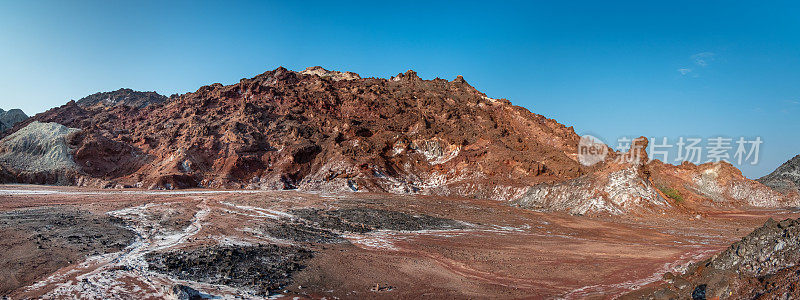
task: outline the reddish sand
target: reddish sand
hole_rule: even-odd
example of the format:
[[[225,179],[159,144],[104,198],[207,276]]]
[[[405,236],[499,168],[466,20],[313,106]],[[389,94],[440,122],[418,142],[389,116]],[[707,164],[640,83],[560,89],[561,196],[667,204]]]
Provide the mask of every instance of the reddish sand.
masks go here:
[[[230,244],[283,243],[255,233],[250,229],[266,219],[280,217],[291,209],[307,207],[329,208],[350,207],[369,207],[448,218],[468,223],[467,229],[414,232],[379,231],[363,234],[348,234],[349,244],[311,245],[316,257],[306,262],[307,267],[294,275],[294,281],[283,294],[290,296],[357,298],[610,298],[661,278],[662,274],[717,253],[769,219],[797,218],[800,213],[783,210],[723,211],[698,215],[661,215],[644,218],[574,216],[556,213],[542,213],[508,206],[496,201],[419,196],[415,197],[361,193],[323,195],[294,192],[218,192],[196,191],[162,192],[131,190],[94,190],[75,188],[8,185],[0,187],[0,211],[57,205],[72,206],[99,214],[152,203],[136,211],[170,210],[170,224],[190,224],[191,229],[173,240],[158,237],[159,231],[168,229],[156,227],[153,236],[143,235],[146,244],[132,252],[189,247],[221,243]],[[13,298],[48,296],[104,295],[112,291],[96,287],[89,292],[75,278],[112,280],[113,293],[139,297],[162,297],[178,281],[134,269],[120,271],[118,263],[109,258],[86,264],[62,265],[55,275],[35,286],[18,288],[9,295]],[[232,296],[236,293],[219,286],[192,286],[206,292]],[[19,266],[22,270],[35,268],[22,262]],[[44,280],[50,274],[40,274],[37,280]]]

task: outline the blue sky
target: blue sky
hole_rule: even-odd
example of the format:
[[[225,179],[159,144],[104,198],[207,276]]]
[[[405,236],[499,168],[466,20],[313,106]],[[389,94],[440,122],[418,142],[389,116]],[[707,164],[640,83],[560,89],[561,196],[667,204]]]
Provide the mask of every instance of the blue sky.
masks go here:
[[[421,1],[318,2],[310,1],[270,2],[262,1],[227,3],[223,2],[23,1],[0,1],[0,108],[21,108],[30,115],[92,93],[127,87],[166,94],[183,93],[214,82],[230,84],[281,66],[297,71],[316,64],[331,69],[355,71],[365,77],[388,77],[412,68],[424,79],[441,78],[451,79],[460,74],[474,86],[493,98],[504,98],[575,128],[578,133],[594,135],[614,145],[620,136],[682,137],[762,137],[759,164],[740,166],[747,177],[760,177],[800,152],[798,112],[800,104],[800,6],[791,2],[666,1],[655,3],[648,1],[615,2],[597,1],[504,2],[499,4],[465,1],[435,4]]]

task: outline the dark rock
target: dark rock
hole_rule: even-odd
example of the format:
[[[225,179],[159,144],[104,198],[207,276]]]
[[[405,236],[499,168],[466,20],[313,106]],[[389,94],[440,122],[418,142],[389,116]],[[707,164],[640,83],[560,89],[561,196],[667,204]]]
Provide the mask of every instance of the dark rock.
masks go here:
[[[305,266],[301,263],[314,255],[311,251],[296,247],[269,244],[254,246],[217,246],[158,253],[148,253],[145,258],[151,270],[174,276],[184,280],[190,280],[250,289],[256,294],[268,295],[288,285],[291,281],[292,274]]]
[[[800,155],[797,155],[777,168],[774,172],[756,180],[782,193],[792,193],[797,194],[800,190]]]
[[[337,243],[344,243],[348,241],[338,235],[327,230],[311,227],[299,222],[287,221],[289,222],[266,225],[264,231],[271,236],[280,239],[288,240],[294,242],[322,244]]]
[[[693,300],[706,300],[706,293],[707,285],[705,284],[701,284],[696,287],[693,291],[691,296]]]
[[[463,224],[458,221],[424,215],[414,215],[401,212],[367,208],[349,208],[334,210],[304,209],[291,211],[294,215],[317,224],[319,226],[325,228],[343,232],[365,233],[375,230],[395,230],[408,231],[454,229],[463,228]]]

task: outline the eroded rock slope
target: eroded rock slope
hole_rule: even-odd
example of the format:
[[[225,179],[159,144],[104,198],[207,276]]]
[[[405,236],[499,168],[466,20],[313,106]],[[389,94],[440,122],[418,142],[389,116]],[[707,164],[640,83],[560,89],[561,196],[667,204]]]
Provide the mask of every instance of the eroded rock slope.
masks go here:
[[[493,99],[478,91],[460,77],[452,81],[440,79],[422,80],[412,70],[388,79],[360,78],[356,75],[313,68],[300,73],[280,68],[230,86],[214,84],[162,103],[157,103],[141,108],[119,105],[101,107],[72,102],[34,117],[38,122],[52,122],[81,130],[82,134],[69,142],[77,149],[109,148],[85,156],[75,155],[74,159],[81,172],[107,181],[110,186],[119,184],[149,188],[186,188],[191,187],[377,191],[408,193],[429,193],[508,198],[518,189],[533,183],[564,180],[578,176],[584,171],[573,157],[579,138],[572,129],[503,100]],[[87,163],[88,158],[115,154],[119,164]]]

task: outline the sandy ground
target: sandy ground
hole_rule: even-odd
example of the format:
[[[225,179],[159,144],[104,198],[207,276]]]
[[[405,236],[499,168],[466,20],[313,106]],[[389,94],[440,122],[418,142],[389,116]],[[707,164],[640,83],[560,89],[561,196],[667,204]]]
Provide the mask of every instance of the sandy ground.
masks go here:
[[[536,212],[508,206],[494,201],[420,196],[405,196],[358,193],[327,195],[292,192],[93,190],[77,188],[16,185],[0,185],[0,213],[16,213],[27,210],[52,207],[84,211],[121,220],[137,237],[128,247],[119,252],[89,253],[74,261],[67,259],[39,268],[40,260],[17,260],[5,250],[26,251],[35,257],[46,253],[26,242],[36,234],[35,229],[2,228],[1,254],[12,268],[8,273],[23,279],[4,293],[13,299],[35,297],[66,298],[162,298],[170,295],[172,287],[178,284],[187,285],[204,293],[225,297],[257,298],[263,296],[251,290],[178,278],[150,270],[144,257],[151,253],[220,245],[243,246],[261,244],[293,245],[314,251],[314,257],[303,261],[304,268],[291,274],[291,283],[277,293],[288,297],[315,298],[564,298],[568,299],[611,298],[659,279],[666,271],[679,271],[689,263],[705,258],[723,249],[772,217],[776,219],[797,218],[800,212],[785,210],[722,211],[697,215],[662,215],[645,218],[600,218]],[[378,209],[457,220],[464,226],[457,229],[411,231],[377,230],[362,233],[338,232],[347,242],[335,243],[300,242],[276,238],[264,232],[264,225],[293,219],[292,210],[304,208],[335,209],[356,207]]]

